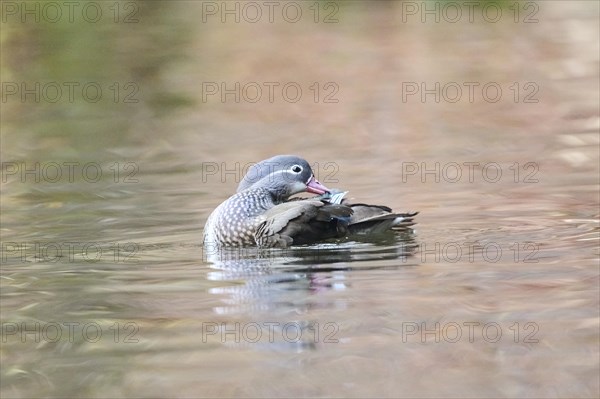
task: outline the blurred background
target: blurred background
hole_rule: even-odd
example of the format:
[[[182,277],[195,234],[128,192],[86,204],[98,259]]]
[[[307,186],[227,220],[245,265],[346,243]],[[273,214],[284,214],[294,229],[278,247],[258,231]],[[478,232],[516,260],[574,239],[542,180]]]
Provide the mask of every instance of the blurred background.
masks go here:
[[[2,397],[236,397],[444,397],[599,397],[598,241],[599,237],[599,2],[586,1],[413,1],[214,2],[178,1],[62,2],[2,1],[1,41],[2,277]],[[210,259],[201,246],[202,228],[212,209],[234,192],[247,164],[287,152],[307,158],[323,185],[348,190],[350,199],[387,205],[399,211],[420,211],[414,235],[300,249],[291,253],[235,253],[227,261]],[[252,342],[242,332],[249,323],[294,323],[305,335],[297,341],[278,334]],[[494,342],[483,327],[495,322],[503,335]],[[444,335],[453,322],[462,327],[460,339]],[[103,334],[91,339],[82,328],[90,325]],[[335,330],[335,342],[326,341],[326,323]],[[241,340],[221,332],[233,330],[242,325]],[[466,323],[478,323],[470,340]],[[222,328],[208,336],[209,325]],[[78,323],[72,335],[66,323]]]

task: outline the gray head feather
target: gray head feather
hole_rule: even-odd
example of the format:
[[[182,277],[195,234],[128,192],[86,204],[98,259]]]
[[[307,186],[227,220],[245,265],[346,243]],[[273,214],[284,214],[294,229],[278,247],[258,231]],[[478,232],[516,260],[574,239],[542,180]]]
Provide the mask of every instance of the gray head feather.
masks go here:
[[[312,169],[306,160],[294,155],[278,155],[255,164],[248,169],[248,171],[238,186],[237,193],[252,188],[265,188],[278,198],[285,199],[294,194],[304,191],[307,183],[313,175]]]

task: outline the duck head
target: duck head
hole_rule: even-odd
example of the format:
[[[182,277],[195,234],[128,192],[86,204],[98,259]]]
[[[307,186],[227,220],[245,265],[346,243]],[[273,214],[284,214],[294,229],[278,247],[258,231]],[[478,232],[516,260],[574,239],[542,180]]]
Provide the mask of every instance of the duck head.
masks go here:
[[[248,171],[238,186],[237,193],[250,188],[265,188],[269,190],[274,197],[283,201],[295,194],[303,192],[308,192],[318,194],[323,194],[330,191],[329,189],[317,181],[310,166],[307,161],[297,156],[291,155],[278,155],[255,164],[248,169]]]

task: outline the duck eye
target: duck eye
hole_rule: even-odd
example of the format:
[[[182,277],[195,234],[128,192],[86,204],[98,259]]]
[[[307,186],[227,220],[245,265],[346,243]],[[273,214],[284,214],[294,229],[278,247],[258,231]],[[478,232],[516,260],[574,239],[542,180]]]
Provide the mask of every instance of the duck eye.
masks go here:
[[[298,165],[295,165],[291,167],[292,172],[293,172],[297,174],[301,173],[303,169],[302,168],[302,167]]]

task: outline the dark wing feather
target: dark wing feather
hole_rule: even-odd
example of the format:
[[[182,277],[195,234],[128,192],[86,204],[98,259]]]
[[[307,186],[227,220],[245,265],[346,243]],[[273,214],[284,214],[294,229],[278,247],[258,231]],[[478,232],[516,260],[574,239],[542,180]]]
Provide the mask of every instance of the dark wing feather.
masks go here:
[[[357,204],[348,205],[353,209],[353,214],[350,220],[349,229],[351,234],[374,234],[381,233],[389,229],[404,230],[415,224],[412,218],[419,212],[409,213],[394,213],[389,207],[377,205]]]
[[[325,204],[321,200],[310,200],[292,201],[275,206],[263,214],[264,220],[259,226],[255,235],[255,240],[259,246],[270,247],[286,247],[292,244],[298,245],[312,243],[331,238],[342,237],[347,234],[347,226],[353,211],[349,206]]]

